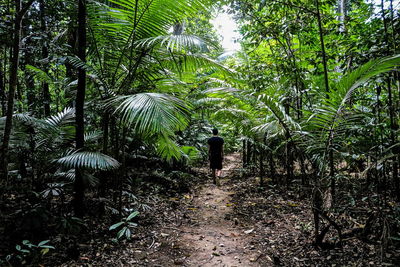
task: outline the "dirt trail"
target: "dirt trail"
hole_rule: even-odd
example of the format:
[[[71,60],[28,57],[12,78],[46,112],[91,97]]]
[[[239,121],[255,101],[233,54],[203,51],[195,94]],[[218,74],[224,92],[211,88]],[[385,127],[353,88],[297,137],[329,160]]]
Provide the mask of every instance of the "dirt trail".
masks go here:
[[[229,178],[233,176],[234,169],[238,167],[237,155],[230,155],[225,158],[224,178],[220,179],[220,185],[216,186],[211,183],[211,178],[209,183],[201,186],[192,201],[193,210],[190,214],[190,222],[181,226],[180,246],[186,248],[189,252],[187,257],[182,264],[186,266],[258,266],[257,261],[260,254],[251,244],[251,235],[252,229],[242,227],[237,219],[231,217],[232,206],[231,199],[233,193],[229,184]]]

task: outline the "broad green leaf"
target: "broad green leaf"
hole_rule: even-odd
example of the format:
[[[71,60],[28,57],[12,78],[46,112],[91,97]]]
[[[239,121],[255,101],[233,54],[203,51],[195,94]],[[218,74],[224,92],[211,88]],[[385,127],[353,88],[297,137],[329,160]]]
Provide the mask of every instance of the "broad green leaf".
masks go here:
[[[110,231],[115,229],[124,224],[124,222],[121,222],[114,224],[111,226],[109,228]]]
[[[133,218],[137,216],[139,213],[140,212],[136,211],[134,212],[133,212],[128,216],[126,220],[129,221]]]

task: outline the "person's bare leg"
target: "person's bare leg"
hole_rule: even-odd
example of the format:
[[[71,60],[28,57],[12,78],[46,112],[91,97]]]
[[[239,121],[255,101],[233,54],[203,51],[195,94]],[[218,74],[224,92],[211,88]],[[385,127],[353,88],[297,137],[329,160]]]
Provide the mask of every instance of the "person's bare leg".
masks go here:
[[[214,183],[219,186],[220,184],[220,179],[219,181],[221,170],[219,169],[216,170],[216,175],[215,182]]]

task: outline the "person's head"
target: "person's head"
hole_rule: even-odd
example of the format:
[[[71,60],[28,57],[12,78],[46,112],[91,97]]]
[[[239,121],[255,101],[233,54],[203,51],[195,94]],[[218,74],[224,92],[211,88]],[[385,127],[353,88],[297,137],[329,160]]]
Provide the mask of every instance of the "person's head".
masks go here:
[[[218,135],[218,129],[216,128],[215,127],[212,131],[213,135]]]

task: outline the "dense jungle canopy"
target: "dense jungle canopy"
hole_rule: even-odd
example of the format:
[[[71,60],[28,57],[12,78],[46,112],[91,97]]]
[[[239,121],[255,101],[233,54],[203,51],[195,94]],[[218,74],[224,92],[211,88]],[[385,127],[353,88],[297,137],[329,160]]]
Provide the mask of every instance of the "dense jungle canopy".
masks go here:
[[[63,0],[0,0],[0,266],[11,266],[276,266],[398,266],[400,259],[400,131],[400,42],[400,2],[394,0]],[[213,128],[218,128],[225,141],[224,175],[219,186],[212,185],[209,178],[207,141]],[[223,37],[212,23],[217,15],[225,12],[234,19],[240,33],[238,51],[226,51],[221,44]]]

